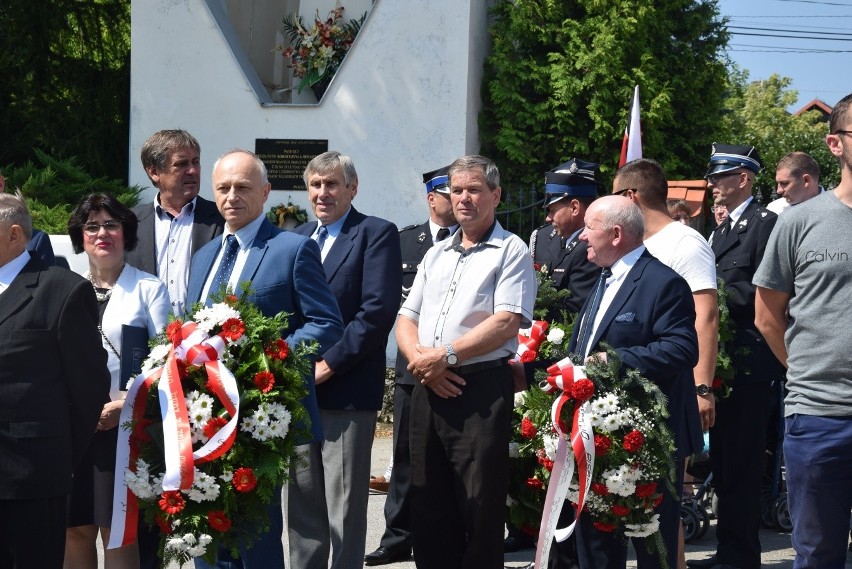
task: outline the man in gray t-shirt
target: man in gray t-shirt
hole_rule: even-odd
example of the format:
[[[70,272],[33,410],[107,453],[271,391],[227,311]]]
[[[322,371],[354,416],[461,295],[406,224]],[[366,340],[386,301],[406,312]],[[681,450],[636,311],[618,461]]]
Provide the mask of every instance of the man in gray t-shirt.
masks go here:
[[[841,182],[834,192],[824,193],[786,212],[776,224],[753,282],[756,286],[756,325],[779,360],[787,366],[786,429],[784,447],[789,509],[793,523],[793,545],[797,554],[794,567],[841,567],[845,565],[849,514],[852,502],[852,356],[848,344],[852,323],[852,207],[852,95],[848,95],[834,107],[826,140],[830,150],[841,161]]]

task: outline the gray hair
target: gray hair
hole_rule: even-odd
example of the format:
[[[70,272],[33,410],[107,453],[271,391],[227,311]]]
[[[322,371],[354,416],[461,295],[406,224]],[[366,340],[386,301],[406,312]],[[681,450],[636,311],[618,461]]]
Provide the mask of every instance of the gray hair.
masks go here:
[[[141,151],[141,161],[146,173],[149,167],[159,171],[165,170],[169,156],[173,151],[186,148],[193,148],[199,156],[201,152],[199,142],[191,134],[184,130],[161,130],[152,135],[143,145]]]
[[[603,226],[601,229],[609,230],[617,225],[621,227],[625,234],[636,239],[641,243],[644,236],[644,217],[640,207],[625,197],[624,200],[614,200],[612,204],[602,210],[601,219]]]
[[[228,151],[218,157],[214,163],[212,170],[214,173],[222,159],[233,154],[241,153],[250,156],[254,161],[261,174],[262,184],[265,185],[268,183],[268,171],[262,160],[253,152],[242,149],[236,148]]]
[[[340,166],[343,176],[345,186],[349,187],[359,179],[353,162],[350,157],[337,151],[328,151],[313,158],[306,167],[303,174],[303,179],[307,187],[310,176],[314,174],[326,175]]]
[[[6,222],[12,225],[17,225],[21,227],[26,238],[28,241],[32,236],[32,220],[23,194],[19,190],[14,194],[4,193],[0,195],[0,222]]]
[[[500,175],[497,167],[491,159],[480,155],[468,155],[457,159],[450,165],[448,175],[451,185],[453,175],[458,172],[476,169],[480,170],[485,176],[488,187],[493,191],[497,189],[500,185]]]

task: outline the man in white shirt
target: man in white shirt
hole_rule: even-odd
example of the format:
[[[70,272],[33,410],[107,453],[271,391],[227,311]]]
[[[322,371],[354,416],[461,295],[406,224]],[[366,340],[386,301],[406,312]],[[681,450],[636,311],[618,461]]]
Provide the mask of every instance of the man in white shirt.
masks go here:
[[[666,203],[668,188],[665,172],[658,162],[648,159],[640,159],[628,163],[617,171],[613,186],[613,194],[628,197],[638,205],[643,214],[645,224],[644,243],[650,253],[683,277],[690,286],[695,304],[696,318],[695,326],[699,342],[699,360],[694,369],[697,401],[703,430],[707,431],[715,422],[714,396],[711,392],[718,347],[718,311],[715,260],[710,246],[698,232],[688,226],[673,220],[669,215]]]
[[[775,177],[777,193],[780,197],[769,204],[766,209],[779,215],[790,206],[796,205],[814,197],[826,190],[819,184],[820,169],[817,161],[804,152],[792,152],[783,157],[777,164]]]

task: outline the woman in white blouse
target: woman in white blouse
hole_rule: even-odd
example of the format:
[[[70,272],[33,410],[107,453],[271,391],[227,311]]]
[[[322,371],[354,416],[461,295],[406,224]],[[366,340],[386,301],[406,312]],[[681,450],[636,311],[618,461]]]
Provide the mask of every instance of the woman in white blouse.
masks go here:
[[[87,452],[75,470],[72,490],[68,503],[68,526],[66,538],[65,568],[94,569],[98,567],[96,541],[99,534],[104,545],[104,565],[106,569],[139,568],[139,556],[136,544],[116,549],[107,549],[112,512],[117,428],[126,393],[123,389],[129,377],[120,377],[121,352],[123,324],[146,330],[150,339],[167,324],[170,305],[166,286],[155,277],[126,264],[123,256],[136,246],[138,222],[134,213],[112,196],[95,193],[85,198],[69,219],[68,229],[75,252],[86,252],[89,263],[88,277],[98,298],[102,344],[108,355],[108,365],[112,379],[109,401],[105,401],[95,435]]]

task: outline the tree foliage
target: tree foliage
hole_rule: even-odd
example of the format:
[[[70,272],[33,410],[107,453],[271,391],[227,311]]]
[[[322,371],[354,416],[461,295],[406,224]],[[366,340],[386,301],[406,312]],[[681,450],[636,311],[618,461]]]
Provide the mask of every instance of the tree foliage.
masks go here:
[[[50,234],[63,234],[67,232],[67,223],[73,209],[88,195],[94,193],[104,193],[113,195],[128,207],[137,206],[142,187],[136,186],[127,187],[123,181],[91,176],[73,158],[61,160],[51,157],[38,150],[34,150],[39,163],[28,161],[23,166],[7,168],[4,172],[9,189],[20,188],[27,199],[35,227]]]
[[[732,68],[730,76],[729,95],[725,102],[724,139],[718,141],[757,146],[765,168],[756,178],[754,191],[766,202],[774,197],[775,179],[775,165],[785,155],[794,151],[806,152],[816,160],[820,167],[820,183],[827,188],[834,187],[840,180],[839,162],[829,151],[824,139],[829,130],[818,111],[812,111],[799,115],[792,115],[786,110],[797,102],[798,92],[789,88],[792,79],[773,75],[765,80],[748,82],[748,71]]]
[[[694,178],[703,175],[711,144],[719,130],[719,111],[722,107],[727,73],[721,54],[728,36],[714,0],[668,0],[651,3],[643,0],[498,0],[493,8],[492,51],[487,60],[483,91],[484,109],[480,117],[482,150],[499,164],[506,186],[541,185],[544,172],[574,156],[601,163],[604,177],[615,169],[634,85],[640,85],[644,155],[659,160],[672,178]]]
[[[0,91],[0,132],[4,132],[4,143],[0,148],[0,164],[22,164],[35,158],[35,147],[60,158],[77,157],[84,168],[93,173],[111,178],[126,179],[128,162],[127,152],[129,107],[130,0],[4,0],[0,4],[0,67],[3,71],[3,87]]]

